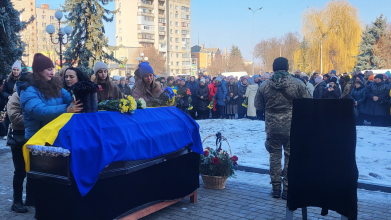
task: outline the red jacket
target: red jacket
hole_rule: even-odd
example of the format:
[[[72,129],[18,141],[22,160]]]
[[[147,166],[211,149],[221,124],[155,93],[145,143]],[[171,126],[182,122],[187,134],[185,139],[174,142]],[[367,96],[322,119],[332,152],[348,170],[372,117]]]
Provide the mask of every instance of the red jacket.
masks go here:
[[[209,101],[213,101],[212,100],[215,95],[217,91],[217,87],[214,82],[210,83],[208,86],[209,92],[209,97],[208,95]],[[217,111],[215,107],[216,105],[217,100],[214,100],[213,109],[213,111]]]

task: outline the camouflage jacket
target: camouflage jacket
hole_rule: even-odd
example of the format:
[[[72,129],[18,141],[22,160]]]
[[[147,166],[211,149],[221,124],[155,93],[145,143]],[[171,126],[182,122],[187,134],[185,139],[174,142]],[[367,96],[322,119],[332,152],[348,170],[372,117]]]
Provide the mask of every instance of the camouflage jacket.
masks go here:
[[[265,110],[265,127],[267,135],[289,135],[290,131],[292,115],[292,103],[287,98],[292,99],[305,98],[310,98],[309,94],[304,83],[288,74],[278,79],[273,77],[261,84],[260,88],[258,90],[255,100],[255,107],[259,110]],[[285,91],[287,99],[281,91]]]

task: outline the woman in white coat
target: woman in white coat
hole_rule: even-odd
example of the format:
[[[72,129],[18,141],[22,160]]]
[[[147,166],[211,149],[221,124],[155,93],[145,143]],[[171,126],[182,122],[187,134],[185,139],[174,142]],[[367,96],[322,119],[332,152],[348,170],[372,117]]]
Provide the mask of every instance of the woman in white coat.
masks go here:
[[[254,120],[256,120],[256,109],[254,104],[255,102],[255,97],[258,89],[258,85],[254,82],[254,78],[250,78],[249,80],[248,78],[248,85],[245,96],[248,98],[247,117],[248,118]]]

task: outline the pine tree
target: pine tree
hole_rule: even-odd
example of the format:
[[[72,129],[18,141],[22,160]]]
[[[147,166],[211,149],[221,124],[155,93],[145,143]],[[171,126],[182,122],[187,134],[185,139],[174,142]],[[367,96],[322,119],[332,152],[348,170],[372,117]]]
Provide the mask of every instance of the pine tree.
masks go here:
[[[373,53],[375,46],[379,40],[380,37],[385,33],[386,25],[386,18],[383,19],[383,15],[380,15],[376,20],[371,26],[367,26],[365,31],[363,32],[362,39],[360,43],[360,53],[357,57],[357,64],[353,70],[370,70],[378,68],[376,64],[381,62],[381,58]]]
[[[233,45],[231,49],[230,54],[228,59],[228,63],[227,72],[234,72],[241,71],[245,71],[245,66],[242,55],[240,49],[236,46]]]
[[[73,27],[73,31],[71,35],[71,41],[68,45],[68,47],[64,55],[66,61],[66,65],[73,65],[77,63],[78,67],[85,73],[89,75],[93,74],[93,67],[96,62],[101,61],[106,63],[110,60],[118,63],[122,62],[114,57],[113,51],[116,48],[108,46],[108,39],[105,35],[103,20],[107,22],[112,22],[116,11],[110,11],[102,7],[115,0],[91,0],[87,1],[83,0],[66,0],[65,5],[62,10],[69,13],[66,17],[68,20],[69,25]]]
[[[1,0],[0,3],[0,59],[1,75],[7,75],[11,72],[11,68],[14,62],[18,60],[22,61],[22,56],[25,56],[25,43],[21,40],[20,33],[35,17],[31,17],[28,22],[21,22],[19,19],[20,15],[23,11],[19,11],[15,10],[10,0]]]

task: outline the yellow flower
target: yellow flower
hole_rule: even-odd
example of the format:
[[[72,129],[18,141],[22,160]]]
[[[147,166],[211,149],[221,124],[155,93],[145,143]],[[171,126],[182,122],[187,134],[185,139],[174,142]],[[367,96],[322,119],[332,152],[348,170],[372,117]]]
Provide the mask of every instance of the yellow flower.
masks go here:
[[[175,89],[173,89],[174,93],[177,94],[177,90]]]

